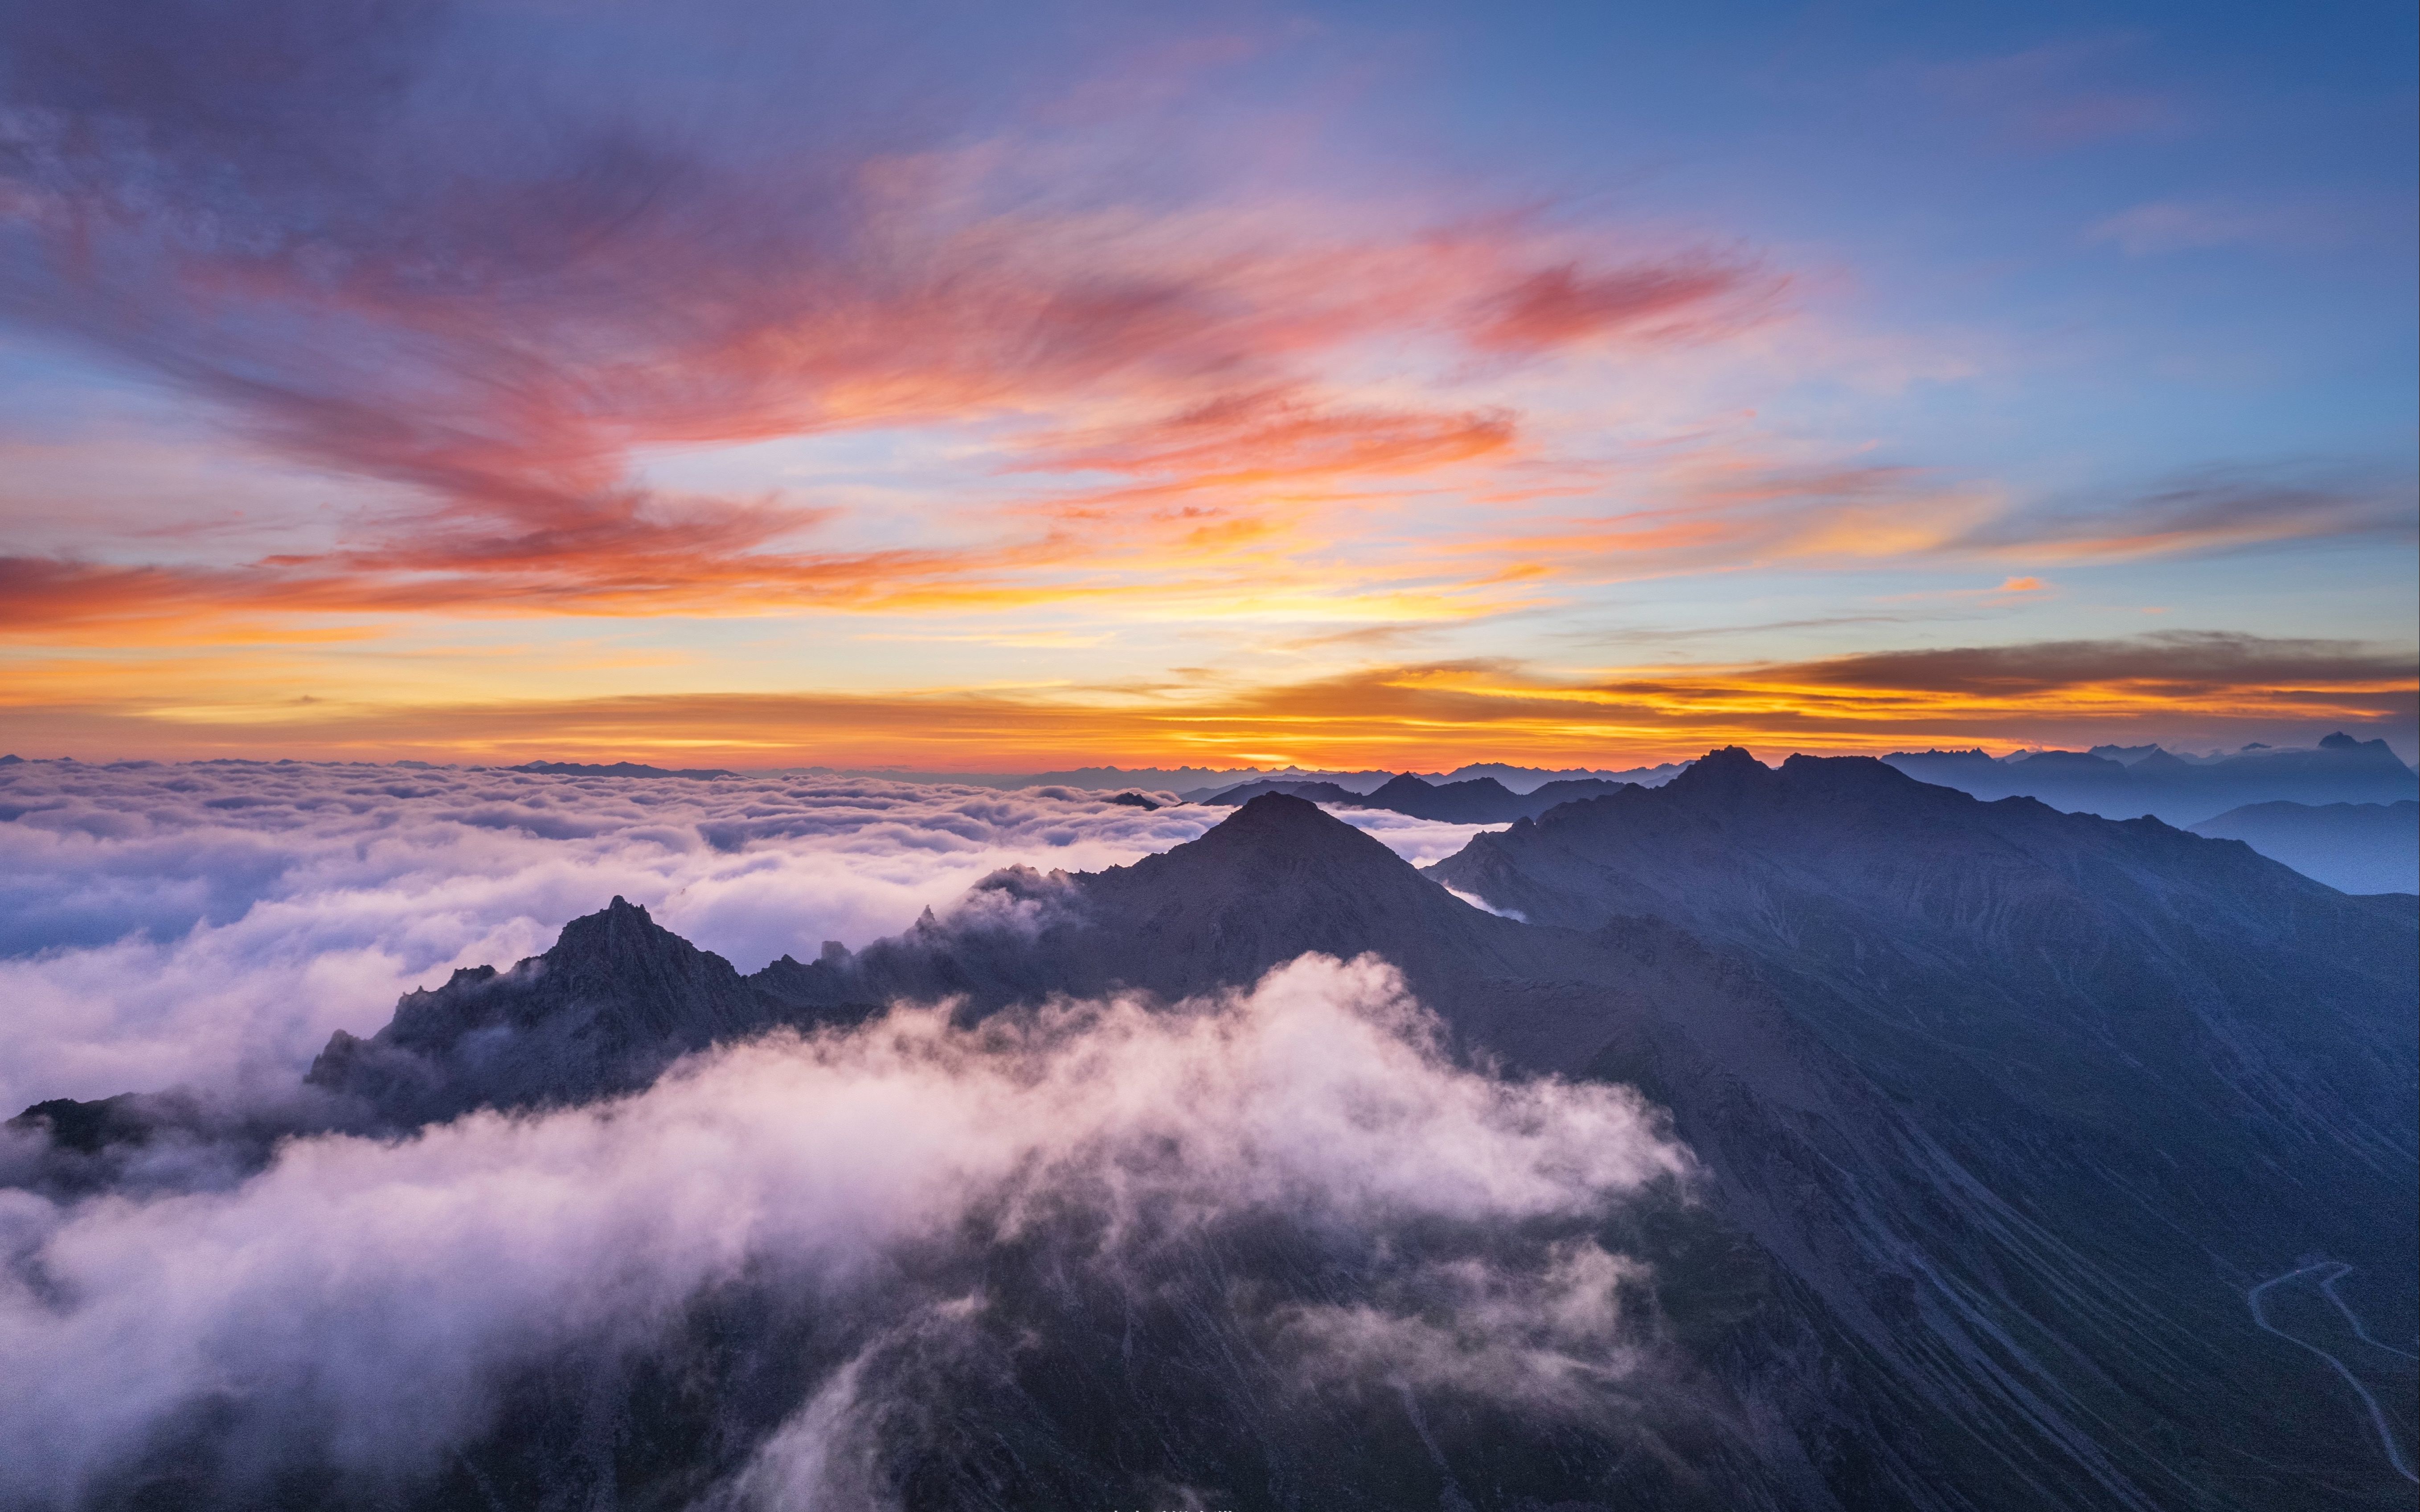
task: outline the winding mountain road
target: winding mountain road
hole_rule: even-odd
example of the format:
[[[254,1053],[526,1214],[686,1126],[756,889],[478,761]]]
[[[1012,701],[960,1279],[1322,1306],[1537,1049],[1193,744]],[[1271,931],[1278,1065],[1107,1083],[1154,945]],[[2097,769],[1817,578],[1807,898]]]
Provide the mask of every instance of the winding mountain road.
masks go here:
[[[2420,1475],[2415,1473],[2375,1396],[2337,1356],[2269,1322],[2262,1299],[2273,1287],[2318,1273],[2327,1273],[2317,1288],[2346,1319],[2358,1337],[2377,1348],[2411,1359],[2411,1354],[2372,1338],[2355,1313],[2335,1292],[2333,1287],[2353,1269],[2340,1262],[2325,1261],[2301,1267],[2254,1286],[2246,1294],[2246,1301],[2257,1327],[2319,1357],[2350,1385],[2366,1406],[2389,1463],[2405,1479],[2420,1485]]]

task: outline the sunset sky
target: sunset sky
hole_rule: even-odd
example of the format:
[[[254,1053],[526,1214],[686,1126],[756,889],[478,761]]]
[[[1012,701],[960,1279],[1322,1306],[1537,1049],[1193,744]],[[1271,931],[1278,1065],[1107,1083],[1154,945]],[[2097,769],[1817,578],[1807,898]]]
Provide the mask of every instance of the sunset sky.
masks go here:
[[[2416,755],[2415,31],[2412,6],[806,5],[78,1],[0,15],[0,747],[30,756],[642,760],[1010,771],[1077,764],[1632,765],[1736,740],[1764,752],[2159,741],[2196,750],[2349,731]]]

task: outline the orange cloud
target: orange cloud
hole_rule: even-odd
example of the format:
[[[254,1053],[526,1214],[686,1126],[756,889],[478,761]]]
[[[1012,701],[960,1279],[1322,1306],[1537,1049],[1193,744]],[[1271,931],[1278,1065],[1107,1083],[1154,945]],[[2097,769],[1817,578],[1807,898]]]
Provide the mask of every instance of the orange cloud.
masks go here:
[[[1487,318],[1473,333],[1474,345],[1490,350],[1532,352],[1613,332],[1653,338],[1701,332],[1722,296],[1734,293],[1744,281],[1741,270],[1714,261],[1632,269],[1609,274],[1590,275],[1571,263],[1533,273],[1487,303]]]
[[[976,771],[1034,769],[1106,761],[1123,764],[1242,764],[1250,752],[1282,752],[1306,764],[1435,768],[1482,758],[1600,766],[1685,756],[1729,742],[1766,750],[1884,751],[1905,747],[2302,739],[2335,724],[2409,735],[2420,712],[2420,682],[2410,654],[2339,642],[2174,633],[2130,640],[1877,654],[1805,663],[1712,668],[1642,668],[1589,678],[1547,676],[1514,662],[1469,661],[1380,667],[1304,682],[1254,686],[1197,678],[1140,687],[1012,691],[953,688],[878,695],[703,694],[380,707],[287,700],[238,706],[137,693],[78,701],[67,678],[19,687],[7,710],[14,739],[36,753],[175,756],[257,753],[484,761],[578,755],[661,756],[743,765],[885,764]]]

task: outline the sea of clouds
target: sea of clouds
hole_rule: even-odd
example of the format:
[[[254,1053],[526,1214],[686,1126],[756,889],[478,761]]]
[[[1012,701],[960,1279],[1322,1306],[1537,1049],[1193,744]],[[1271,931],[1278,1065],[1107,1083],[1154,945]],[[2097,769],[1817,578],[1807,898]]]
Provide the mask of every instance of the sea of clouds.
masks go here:
[[[469,964],[504,964],[545,949],[564,923],[622,894],[677,933],[750,972],[784,953],[810,960],[825,939],[856,948],[904,927],[1000,867],[1096,871],[1189,841],[1233,810],[1168,804],[1150,810],[1079,788],[1001,790],[835,778],[644,779],[331,764],[31,764],[0,765],[0,1114],[52,1097],[92,1098],[177,1086],[257,1091],[290,1085],[337,1027],[366,1035],[385,1024],[398,995]],[[1419,864],[1457,850],[1479,826],[1435,824],[1382,811],[1338,811]]]
[[[373,1501],[469,1468],[536,1403],[624,1402],[644,1370],[754,1381],[706,1440],[725,1446],[690,1504],[729,1508],[892,1506],[901,1464],[953,1462],[930,1415],[939,1400],[1016,1429],[1017,1361],[1057,1348],[1089,1375],[1085,1306],[1165,1328],[1172,1380],[1221,1359],[1246,1362],[1209,1404],[1285,1423],[1365,1397],[1489,1402],[1522,1420],[1618,1426],[1650,1357],[1616,1221],[1645,1187],[1689,1178],[1690,1157],[1626,1088],[1503,1077],[1449,1057],[1437,1024],[1385,962],[1305,956],[1249,987],[1198,1003],[1063,1002],[964,1026],[929,1004],[802,1036],[786,1030],[689,1058],[645,1091],[581,1107],[470,1116],[399,1138],[321,1134],[112,1192],[0,1186],[0,1506],[108,1503],[172,1463],[211,1504],[243,1505],[297,1473]],[[1050,787],[1015,792],[830,778],[637,779],[329,764],[0,765],[0,1097],[9,1104],[188,1086],[227,1105],[283,1098],[333,1028],[377,1029],[400,993],[465,964],[518,960],[617,893],[741,967],[896,932],[1002,866],[1095,871],[1189,841],[1233,811]],[[1416,863],[1456,850],[1477,827],[1341,811]],[[699,1316],[742,1307],[752,1361],[695,1342]],[[45,1134],[0,1128],[0,1170],[29,1170]]]
[[[300,1468],[332,1468],[365,1493],[427,1478],[494,1428],[515,1373],[578,1357],[609,1378],[630,1354],[670,1350],[697,1298],[737,1286],[770,1288],[817,1319],[795,1400],[720,1478],[711,1504],[751,1507],[889,1505],[886,1475],[921,1430],[908,1407],[930,1393],[940,1341],[978,1350],[1000,1295],[1002,1248],[1042,1246],[1053,1292],[1105,1286],[1140,1310],[1199,1273],[1203,1237],[1279,1225],[1356,1284],[1307,1297],[1221,1279],[1202,1298],[1270,1372],[1265,1389],[1333,1394],[1353,1385],[1497,1402],[1529,1416],[1605,1419],[1640,1362],[1621,1289],[1637,1266],[1600,1242],[1600,1226],[1645,1184],[1686,1176],[1689,1159],[1626,1088],[1489,1076],[1443,1055],[1438,1026],[1384,963],[1310,957],[1273,971],[1253,988],[1165,1011],[1125,1000],[1069,1004],[967,1028],[926,1008],[804,1037],[785,1032],[690,1058],[644,1093],[545,1115],[475,1114],[401,1140],[330,1135],[290,1141],[266,1170],[230,1188],[64,1202],[0,1188],[0,1503],[71,1505],[183,1436],[206,1439],[221,1491]]]

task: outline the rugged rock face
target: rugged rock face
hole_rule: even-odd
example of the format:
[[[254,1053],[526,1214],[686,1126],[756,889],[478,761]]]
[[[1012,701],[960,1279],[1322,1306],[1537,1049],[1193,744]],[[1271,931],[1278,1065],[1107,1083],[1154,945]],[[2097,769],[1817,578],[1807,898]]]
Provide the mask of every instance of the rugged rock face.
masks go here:
[[[568,923],[552,948],[503,972],[486,966],[457,971],[443,986],[405,995],[389,1025],[366,1041],[338,1030],[307,1074],[307,1085],[367,1103],[384,1122],[409,1124],[444,1118],[478,1106],[512,1107],[575,1103],[645,1086],[680,1055],[808,1018],[781,989],[782,972],[743,978],[724,960],[656,925],[645,910],[616,896],[605,910]]]

